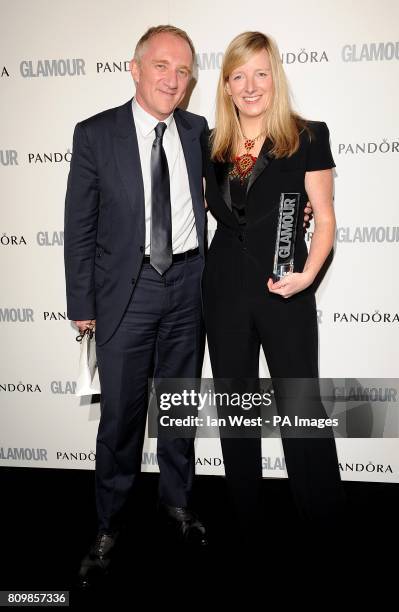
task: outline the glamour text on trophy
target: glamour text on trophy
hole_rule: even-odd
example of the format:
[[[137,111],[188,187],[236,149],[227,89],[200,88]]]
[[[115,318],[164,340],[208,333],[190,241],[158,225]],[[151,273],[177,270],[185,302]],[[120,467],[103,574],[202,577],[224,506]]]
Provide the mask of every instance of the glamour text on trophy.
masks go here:
[[[300,193],[281,193],[276,243],[273,271],[273,281],[276,282],[288,273],[294,271],[294,257],[296,233],[300,202]]]

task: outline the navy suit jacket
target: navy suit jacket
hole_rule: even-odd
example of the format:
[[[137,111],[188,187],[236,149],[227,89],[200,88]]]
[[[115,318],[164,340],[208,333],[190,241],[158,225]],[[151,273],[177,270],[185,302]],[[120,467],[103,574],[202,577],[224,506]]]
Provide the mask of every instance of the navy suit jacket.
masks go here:
[[[117,328],[133,292],[143,260],[145,244],[145,208],[143,183],[137,138],[132,109],[132,99],[121,106],[104,111],[77,124],[74,132],[73,151],[68,181],[65,206],[64,251],[68,318],[72,320],[96,319],[96,341],[99,345],[105,343]],[[176,108],[174,116],[186,161],[200,251],[203,258],[206,250],[206,219],[203,188],[203,153],[208,134],[208,127],[205,118]]]

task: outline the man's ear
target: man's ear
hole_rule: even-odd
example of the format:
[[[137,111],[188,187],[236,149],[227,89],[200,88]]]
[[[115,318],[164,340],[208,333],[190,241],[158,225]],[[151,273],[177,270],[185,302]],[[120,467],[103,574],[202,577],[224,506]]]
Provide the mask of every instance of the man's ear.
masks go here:
[[[129,66],[131,74],[133,79],[136,83],[139,82],[140,70],[139,66],[136,60],[135,59],[131,59],[130,62]]]

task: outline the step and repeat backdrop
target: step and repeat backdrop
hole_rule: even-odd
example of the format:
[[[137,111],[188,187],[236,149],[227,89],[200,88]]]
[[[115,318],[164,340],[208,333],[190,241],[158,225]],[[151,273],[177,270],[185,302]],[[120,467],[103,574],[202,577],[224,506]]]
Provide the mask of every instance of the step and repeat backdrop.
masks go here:
[[[336,165],[335,196],[337,228],[334,258],[317,292],[320,341],[320,376],[353,381],[354,386],[364,378],[381,379],[374,384],[384,394],[384,380],[396,378],[398,365],[399,321],[397,272],[399,232],[398,194],[399,126],[397,116],[399,89],[399,3],[395,0],[322,0],[284,1],[254,0],[247,6],[237,0],[227,2],[170,0],[143,3],[136,0],[1,1],[0,47],[1,129],[0,141],[1,205],[0,245],[1,261],[0,335],[1,343],[0,406],[0,466],[94,469],[95,443],[100,411],[99,397],[77,398],[75,394],[79,349],[76,330],[66,316],[63,258],[63,221],[65,188],[72,152],[72,136],[75,123],[108,107],[119,106],[135,93],[128,65],[138,38],[150,26],[168,22],[186,30],[197,48],[196,82],[187,109],[205,116],[212,127],[214,119],[215,91],[224,50],[231,39],[241,31],[258,29],[275,37],[289,79],[295,108],[305,117],[328,122]],[[384,436],[384,422],[375,431],[367,402],[360,398],[356,414],[366,437],[338,437],[337,444],[343,480],[399,482],[399,438]],[[202,438],[196,441],[197,474],[224,474],[219,440]],[[263,440],[264,477],[287,477],[280,439]],[[143,455],[143,471],[157,471],[156,440],[147,438]],[[206,353],[203,375],[211,378],[209,358]],[[269,375],[263,357],[259,366],[262,377]],[[210,218],[209,229],[211,239],[216,223]],[[394,393],[385,393],[386,402],[396,399]]]

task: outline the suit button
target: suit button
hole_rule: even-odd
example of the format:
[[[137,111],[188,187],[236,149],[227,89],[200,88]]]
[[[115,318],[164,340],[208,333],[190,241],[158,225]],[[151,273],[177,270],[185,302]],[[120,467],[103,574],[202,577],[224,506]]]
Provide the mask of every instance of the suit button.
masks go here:
[[[97,257],[101,257],[102,255],[102,250],[98,250],[97,253]]]
[[[135,277],[134,279],[133,277],[131,280],[132,285],[134,285],[136,281]]]
[[[244,237],[241,233],[238,237],[239,241],[242,242],[244,241]]]
[[[142,246],[140,246],[140,252],[143,252],[144,251],[144,247]]]

